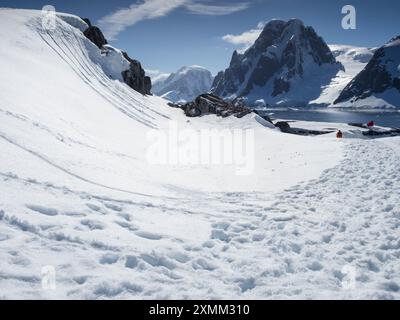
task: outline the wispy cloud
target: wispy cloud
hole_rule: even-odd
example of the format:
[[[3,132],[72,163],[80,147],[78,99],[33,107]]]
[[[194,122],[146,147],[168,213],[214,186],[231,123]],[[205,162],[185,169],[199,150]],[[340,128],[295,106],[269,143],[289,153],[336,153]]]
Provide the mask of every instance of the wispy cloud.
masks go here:
[[[190,3],[185,4],[186,9],[191,13],[195,14],[204,15],[227,15],[232,14],[236,12],[242,11],[246,9],[251,5],[247,2],[228,5],[212,5],[197,3],[192,3],[188,2]]]
[[[256,28],[248,30],[240,34],[235,35],[231,34],[223,35],[222,39],[227,42],[235,45],[239,47],[242,51],[245,50],[254,44],[254,43],[260,35],[265,25],[265,23],[264,22],[260,22],[257,26]]]
[[[120,9],[100,19],[99,23],[105,34],[112,41],[117,35],[128,27],[133,25],[140,21],[158,18],[165,16],[177,8],[185,4],[187,0],[144,0],[144,2],[132,4],[129,8]]]
[[[103,30],[107,38],[111,40],[115,39],[118,34],[127,28],[141,21],[159,18],[167,15],[177,9],[183,7],[190,13],[200,15],[228,15],[246,9],[251,5],[246,2],[226,5],[211,5],[206,3],[202,3],[197,0],[144,0],[133,4],[127,8],[120,9],[100,19],[99,24]]]

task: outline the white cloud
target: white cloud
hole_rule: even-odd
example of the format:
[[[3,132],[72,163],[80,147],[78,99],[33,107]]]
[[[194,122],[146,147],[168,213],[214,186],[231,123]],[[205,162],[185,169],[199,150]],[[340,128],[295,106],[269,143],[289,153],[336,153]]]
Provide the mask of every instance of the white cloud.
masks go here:
[[[198,3],[190,3],[190,2],[185,5],[186,8],[190,13],[202,15],[227,15],[247,9],[250,5],[250,4],[246,2],[228,5],[220,5],[218,6],[214,5],[210,5]]]
[[[223,36],[222,39],[225,41],[235,45],[239,47],[242,51],[248,48],[252,45],[254,44],[254,43],[260,35],[266,23],[260,22],[257,26],[256,28],[249,30],[237,35],[229,34]]]
[[[173,11],[183,6],[189,13],[201,15],[228,15],[248,8],[250,4],[248,3],[240,3],[229,5],[210,5],[205,3],[201,3],[196,0],[142,0],[141,2],[133,4],[127,8],[120,9],[100,19],[99,24],[105,35],[110,40],[114,40],[118,34],[127,28],[141,21],[159,18],[167,15]]]
[[[117,35],[128,27],[133,25],[140,21],[158,18],[166,15],[177,8],[183,5],[187,0],[145,0],[140,3],[133,4],[128,8],[118,10],[115,12],[100,19],[99,23],[105,34],[112,41]]]

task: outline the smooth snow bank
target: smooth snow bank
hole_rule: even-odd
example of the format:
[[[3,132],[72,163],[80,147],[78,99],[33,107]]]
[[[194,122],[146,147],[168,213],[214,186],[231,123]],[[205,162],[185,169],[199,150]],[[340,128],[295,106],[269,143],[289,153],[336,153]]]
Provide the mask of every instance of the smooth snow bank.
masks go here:
[[[399,196],[398,155],[399,139],[383,144],[379,141],[339,141],[332,137],[311,138],[286,135],[266,127],[250,116],[240,119],[223,119],[210,116],[188,120],[180,110],[169,108],[163,99],[140,95],[118,80],[110,79],[105,72],[105,59],[77,28],[57,19],[58,28],[50,33],[42,29],[39,11],[0,10],[0,124],[0,299],[23,298],[105,299],[180,298],[399,298],[398,242]],[[146,138],[149,130],[168,131],[172,121],[183,129],[226,128],[254,129],[256,150],[254,174],[238,177],[230,166],[156,166],[149,164],[145,156],[149,143]],[[357,277],[356,286],[350,290],[343,289],[342,281],[348,266],[355,268]],[[56,290],[42,288],[42,271],[55,270]]]

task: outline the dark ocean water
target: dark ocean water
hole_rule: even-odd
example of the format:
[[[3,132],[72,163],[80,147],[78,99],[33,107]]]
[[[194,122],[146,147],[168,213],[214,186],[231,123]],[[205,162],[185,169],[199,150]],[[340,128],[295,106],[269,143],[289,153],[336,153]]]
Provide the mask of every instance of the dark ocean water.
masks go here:
[[[322,109],[318,110],[290,109],[268,109],[263,111],[263,113],[270,115],[271,118],[275,119],[296,120],[339,123],[366,123],[372,120],[379,126],[393,127],[400,128],[400,114],[399,110],[394,111],[370,110],[372,111],[344,110],[340,110]]]

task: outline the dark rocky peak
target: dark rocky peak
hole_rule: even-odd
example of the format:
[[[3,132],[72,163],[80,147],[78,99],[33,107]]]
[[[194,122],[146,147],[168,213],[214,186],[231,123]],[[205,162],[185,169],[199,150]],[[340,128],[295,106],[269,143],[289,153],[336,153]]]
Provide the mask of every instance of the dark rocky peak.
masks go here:
[[[296,77],[302,77],[306,68],[311,68],[315,65],[320,66],[324,64],[336,64],[336,60],[325,41],[319,37],[312,27],[306,27],[300,19],[292,19],[288,21],[278,20],[272,20],[265,25],[260,35],[253,45],[242,54],[234,52],[228,69],[218,74],[214,81],[212,92],[226,98],[245,97],[251,94],[256,88],[264,87],[273,88],[258,97],[263,99],[269,96],[275,97],[291,90],[291,80]]]

